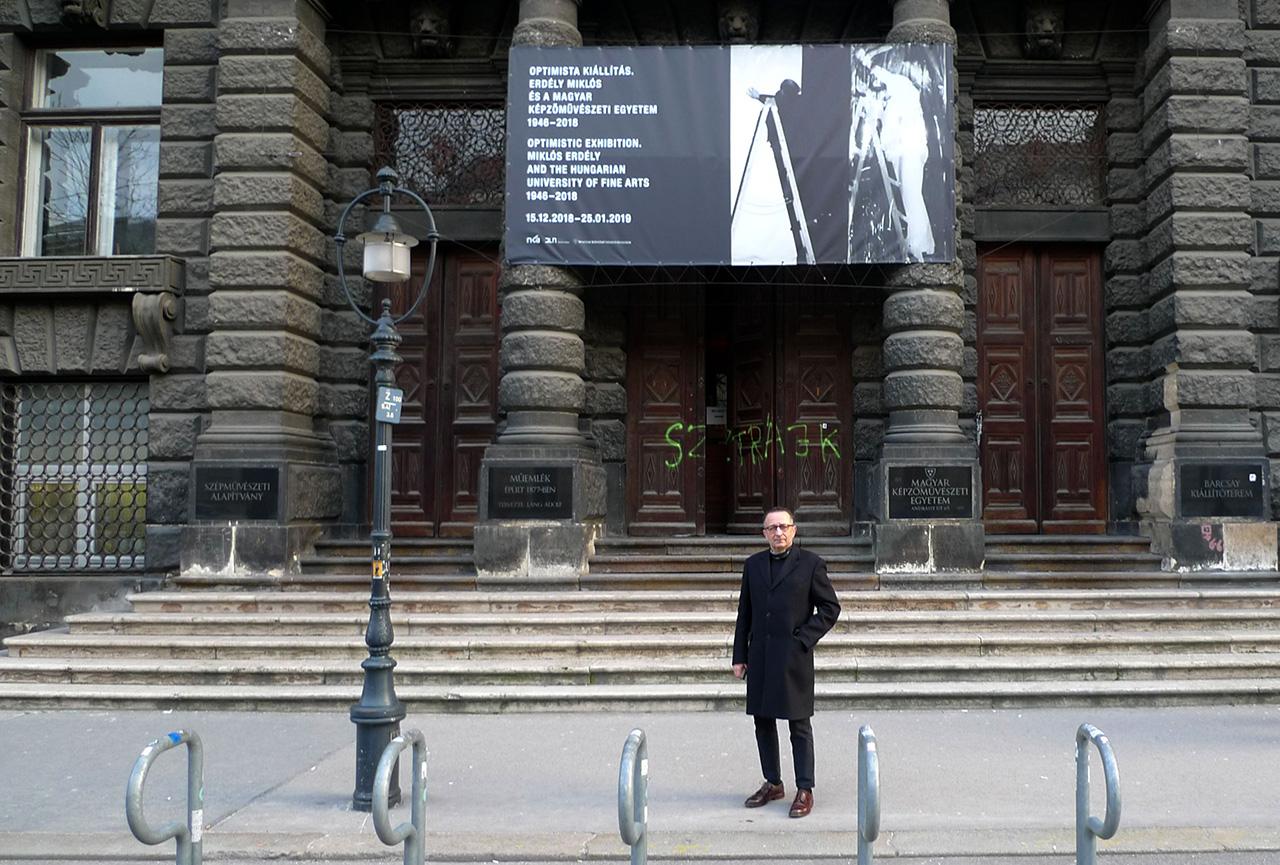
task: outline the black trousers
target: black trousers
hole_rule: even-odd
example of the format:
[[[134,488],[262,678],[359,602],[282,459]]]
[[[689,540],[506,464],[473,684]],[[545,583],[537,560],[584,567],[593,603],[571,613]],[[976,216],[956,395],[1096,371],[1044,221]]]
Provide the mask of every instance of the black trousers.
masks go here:
[[[788,720],[797,788],[812,790],[814,786],[815,764],[814,742],[811,718]],[[777,719],[754,717],[756,736],[763,776],[769,782],[775,784],[782,783],[781,774]]]

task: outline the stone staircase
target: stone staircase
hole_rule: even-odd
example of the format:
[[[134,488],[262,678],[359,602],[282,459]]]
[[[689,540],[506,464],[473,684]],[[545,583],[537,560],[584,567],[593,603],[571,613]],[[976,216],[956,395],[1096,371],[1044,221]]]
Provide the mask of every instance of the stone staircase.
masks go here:
[[[1280,701],[1280,580],[1276,575],[1168,574],[1139,538],[990,538],[985,575],[970,584],[886,582],[877,577],[869,543],[847,538],[806,539],[805,544],[825,557],[845,611],[817,652],[819,708],[1224,703]],[[573,581],[484,580],[475,575],[467,541],[397,541],[392,584],[397,696],[414,712],[465,711],[691,710],[742,707],[743,687],[728,671],[741,563],[761,546],[755,538],[636,539],[602,539],[588,573]],[[0,707],[155,708],[345,711],[360,695],[368,596],[368,546],[329,540],[304,562],[302,573],[284,578],[178,578],[167,589],[131,595],[131,612],[73,615],[67,629],[12,637],[0,662]]]

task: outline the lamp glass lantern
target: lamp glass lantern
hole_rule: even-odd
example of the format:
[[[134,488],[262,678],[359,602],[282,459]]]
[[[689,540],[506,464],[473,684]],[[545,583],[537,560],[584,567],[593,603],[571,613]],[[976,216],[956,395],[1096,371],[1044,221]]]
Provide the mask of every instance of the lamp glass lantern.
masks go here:
[[[368,279],[378,282],[390,283],[403,282],[410,277],[411,248],[419,243],[416,238],[402,231],[398,221],[390,213],[382,212],[372,228],[356,237],[364,244],[363,263],[363,275]]]

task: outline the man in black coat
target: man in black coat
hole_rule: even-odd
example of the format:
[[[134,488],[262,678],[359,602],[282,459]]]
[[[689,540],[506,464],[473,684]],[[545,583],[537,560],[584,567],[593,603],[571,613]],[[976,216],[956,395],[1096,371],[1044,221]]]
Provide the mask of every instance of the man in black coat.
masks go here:
[[[758,807],[785,796],[781,775],[776,719],[788,719],[798,791],[790,810],[790,817],[804,817],[812,810],[815,762],[811,718],[814,713],[814,645],[836,622],[841,609],[821,556],[793,545],[796,529],[791,512],[776,508],[766,513],[763,530],[771,548],[751,556],[744,565],[733,650],[733,674],[747,681],[747,714],[753,715],[764,782],[760,789],[745,801],[747,807]]]

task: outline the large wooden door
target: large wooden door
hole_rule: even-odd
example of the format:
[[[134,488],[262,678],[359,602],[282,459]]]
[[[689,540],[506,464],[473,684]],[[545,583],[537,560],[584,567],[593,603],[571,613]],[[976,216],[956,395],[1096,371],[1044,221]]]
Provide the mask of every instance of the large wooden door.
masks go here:
[[[763,511],[775,505],[792,508],[807,534],[848,534],[852,516],[852,411],[850,307],[846,288],[715,285],[702,288],[648,286],[632,305],[629,347],[628,514],[631,534],[726,532],[758,534]]]
[[[423,306],[397,328],[404,339],[398,351],[404,360],[396,370],[397,383],[404,393],[401,422],[393,428],[392,461],[392,533],[403,536],[469,536],[478,517],[478,488],[480,461],[487,446],[493,442],[497,416],[498,348],[497,262],[492,258],[470,251],[441,251]],[[426,258],[415,251],[413,278],[406,284],[388,287],[394,311],[402,311],[412,302],[424,277]]]
[[[982,413],[981,455],[984,492],[984,517],[988,533],[1100,533],[1106,530],[1106,461],[1103,407],[1103,350],[1101,256],[1097,248],[1008,246],[981,252],[979,270],[979,400]]]

